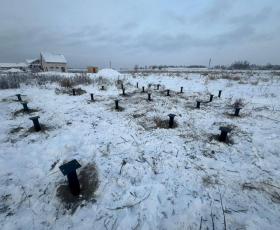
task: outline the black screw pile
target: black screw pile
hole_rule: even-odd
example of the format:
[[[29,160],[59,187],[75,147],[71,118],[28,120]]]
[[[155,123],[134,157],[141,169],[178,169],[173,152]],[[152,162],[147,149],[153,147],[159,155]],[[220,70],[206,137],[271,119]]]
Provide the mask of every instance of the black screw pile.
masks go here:
[[[16,94],[16,95],[18,99],[18,101],[22,101],[21,94]]]
[[[200,108],[201,101],[197,101],[196,108],[200,109],[198,108]]]
[[[78,161],[74,159],[74,160],[71,161],[62,165],[59,167],[64,176],[67,176],[68,182],[69,187],[71,192],[74,196],[76,196],[80,194],[80,184],[77,175],[76,170],[82,166],[78,163]]]
[[[212,102],[213,98],[214,95],[212,94],[210,94],[210,97],[209,102]]]
[[[122,94],[125,95],[125,88],[122,88]]]
[[[232,130],[230,128],[226,127],[221,127],[219,128],[221,132],[221,133],[219,137],[219,141],[224,142],[228,141],[227,140],[227,134]]]
[[[41,126],[39,122],[39,118],[41,118],[39,116],[36,116],[28,118],[33,121],[34,128],[36,132],[40,131],[41,130]]]
[[[149,91],[148,96],[148,101],[149,101],[153,100],[151,98],[151,93]]]
[[[168,115],[169,117],[169,128],[173,128],[174,124],[174,119],[176,115],[174,114],[170,114]]]
[[[168,88],[167,93],[166,97],[167,96],[170,96],[170,90]]]
[[[76,94],[76,93],[75,89],[72,89],[72,93],[74,97]]]
[[[181,93],[183,93],[183,87],[181,87],[180,92]]]
[[[145,91],[145,87],[143,85],[142,89],[142,93],[146,92]]]
[[[23,107],[23,111],[26,112],[30,111],[29,110],[28,105],[27,107],[27,102],[22,102]]]
[[[94,101],[94,97],[93,93],[90,93],[91,101]]]
[[[115,109],[118,110],[119,108],[119,100],[115,100]]]
[[[241,109],[240,107],[236,107],[235,110],[234,116],[239,116],[239,113]]]
[[[139,87],[139,85],[137,81],[136,86],[138,89]]]
[[[220,99],[221,96],[222,90],[219,90],[218,96]]]
[[[160,84],[157,84],[157,90],[159,90]]]

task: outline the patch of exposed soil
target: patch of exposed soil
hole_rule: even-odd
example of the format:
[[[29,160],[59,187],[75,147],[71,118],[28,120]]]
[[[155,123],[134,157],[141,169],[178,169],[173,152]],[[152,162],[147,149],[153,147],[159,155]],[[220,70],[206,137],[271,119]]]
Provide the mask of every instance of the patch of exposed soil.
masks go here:
[[[42,130],[38,131],[39,134],[39,132],[43,132],[53,129],[51,127],[47,126],[44,124],[40,124],[41,128],[41,129]],[[37,134],[37,131],[33,128],[35,127],[34,126],[30,127],[27,131],[27,133],[31,133],[36,132]]]
[[[78,172],[78,178],[80,183],[81,189],[80,195],[76,196],[72,195],[68,186],[67,182],[58,186],[56,195],[62,203],[65,209],[70,211],[72,215],[75,212],[78,207],[82,207],[86,205],[86,203],[91,202],[95,202],[95,192],[97,189],[99,185],[98,174],[97,169],[95,164],[89,164],[84,167],[81,168],[80,172]]]
[[[21,127],[17,127],[12,129],[11,129],[9,133],[12,134],[18,133],[19,132],[23,129],[25,128]]]
[[[202,177],[202,182],[205,187],[215,187],[215,185],[219,185],[220,184],[218,179],[217,176],[218,175],[211,175],[213,176],[207,175]]]
[[[118,109],[115,108],[115,104],[113,108],[110,109],[113,111],[121,112],[125,110],[125,108],[121,106],[118,106]]]
[[[169,120],[167,119],[162,119],[158,117],[156,117],[155,119],[154,117],[155,126],[156,124],[155,128],[157,128],[170,129],[169,124]],[[178,122],[177,124],[176,120],[174,120],[174,123],[172,128],[174,128],[178,127]]]
[[[139,118],[144,116],[146,115],[142,113],[140,114],[133,114],[132,117],[136,119],[137,118]]]
[[[20,114],[30,114],[35,112],[39,112],[41,110],[37,109],[30,109],[30,107],[28,111],[24,111],[24,109],[16,110],[18,111],[13,112],[13,116],[16,116]]]
[[[210,135],[209,138],[210,143],[212,140],[218,141],[218,142],[230,145],[234,144],[233,140],[228,136],[227,137],[225,142],[221,142],[220,139],[220,134],[212,134],[214,135]]]
[[[235,119],[236,117],[236,119],[241,118],[247,117],[246,116],[246,114],[245,114],[240,111],[240,112],[239,116],[235,116],[233,111],[232,113],[229,112],[225,112],[224,115],[229,118]]]
[[[75,88],[75,95],[73,95],[73,91],[72,89],[64,88],[56,88],[55,91],[56,94],[67,94],[71,96],[78,96],[86,93],[86,91],[80,88]]]

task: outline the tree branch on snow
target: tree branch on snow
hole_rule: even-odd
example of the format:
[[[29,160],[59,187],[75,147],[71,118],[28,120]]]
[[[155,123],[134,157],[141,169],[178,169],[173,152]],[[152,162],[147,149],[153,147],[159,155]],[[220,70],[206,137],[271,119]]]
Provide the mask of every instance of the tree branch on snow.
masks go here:
[[[110,221],[113,217],[114,216],[110,216],[106,219],[105,218],[103,222],[103,226],[104,226],[106,230],[109,230],[109,228],[108,228],[111,221]],[[115,226],[117,222],[118,218],[116,218],[113,223],[111,227],[111,229],[116,229],[116,226]]]
[[[211,213],[210,217],[211,215],[212,226],[212,230],[215,230],[214,220],[212,210],[212,200],[210,204],[211,208]]]
[[[268,185],[272,187],[274,187],[280,189],[280,187],[274,185],[266,182],[260,182],[266,185]]]
[[[199,230],[203,229],[202,228],[202,215],[200,221],[200,226]]]
[[[127,162],[124,160],[123,159],[120,170],[119,175],[121,175],[123,166],[126,165]]]
[[[118,210],[126,208],[130,208],[135,206],[139,204],[149,198],[149,197],[151,193],[151,191],[148,195],[141,200],[133,204],[130,204],[121,206],[114,208],[106,208],[109,210]]]
[[[22,203],[26,201],[28,198],[29,204],[29,209],[30,207],[30,202],[29,197],[26,192],[24,186],[21,185],[20,188],[22,189],[23,193],[23,197],[18,204],[18,209],[22,204]]]
[[[220,202],[222,210],[224,221],[224,230],[228,229],[227,228],[225,215],[225,211],[223,206],[223,202],[221,194],[220,189],[219,190]]]
[[[268,116],[259,115],[258,116],[271,120],[279,123],[280,121],[272,118],[266,117]]]
[[[124,140],[124,142],[128,142],[129,141],[124,138],[122,137],[120,138]]]

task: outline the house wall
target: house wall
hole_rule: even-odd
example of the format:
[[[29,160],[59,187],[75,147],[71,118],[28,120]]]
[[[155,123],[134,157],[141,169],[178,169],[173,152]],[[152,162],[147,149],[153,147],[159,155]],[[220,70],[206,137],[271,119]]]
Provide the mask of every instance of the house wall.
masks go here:
[[[89,67],[87,68],[88,72],[89,73],[97,73],[98,71],[98,67]]]
[[[41,63],[43,70],[44,71],[48,71],[63,72],[67,72],[67,64],[65,63],[48,63],[44,61],[44,58],[43,60],[41,56]]]
[[[41,62],[38,58],[38,60],[34,61],[33,62],[29,64],[29,69],[33,72],[38,72],[42,70]]]

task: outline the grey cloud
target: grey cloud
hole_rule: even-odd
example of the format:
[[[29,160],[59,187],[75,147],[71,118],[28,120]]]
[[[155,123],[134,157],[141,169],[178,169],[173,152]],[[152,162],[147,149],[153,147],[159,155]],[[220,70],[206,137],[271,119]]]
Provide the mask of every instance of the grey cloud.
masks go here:
[[[199,37],[185,32],[176,33],[172,33],[153,31],[138,33],[130,33],[130,31],[124,31],[120,34],[105,28],[93,26],[70,32],[41,29],[34,29],[18,31],[13,33],[10,31],[0,36],[0,42],[5,45],[0,48],[8,48],[8,53],[1,53],[0,58],[16,55],[24,59],[30,57],[36,57],[40,51],[47,50],[47,51],[62,52],[69,55],[75,55],[76,51],[80,53],[84,53],[84,55],[78,54],[86,59],[92,56],[110,56],[114,52],[121,54],[130,56],[136,53],[140,54],[147,52],[160,53],[160,55],[167,55],[171,53],[183,52],[192,48],[207,48],[231,46],[232,47],[253,41],[256,42],[263,41],[271,38],[267,35],[257,33],[255,27],[244,25],[226,32],[223,32],[212,35]],[[21,55],[17,55],[16,47],[20,47],[21,51]],[[77,62],[75,57],[68,59],[73,59],[73,62]],[[79,63],[83,63],[81,57]],[[10,43],[6,42],[9,38]],[[25,49],[21,47],[29,47]]]
[[[225,17],[225,16],[229,15],[229,13],[233,7],[235,3],[235,1],[229,0],[214,0],[210,6],[200,13],[194,17],[192,19],[193,22],[205,23],[207,24],[219,21],[220,19]]]
[[[175,52],[187,50],[190,48],[198,47],[196,48],[202,47],[209,48],[211,47],[236,46],[252,42],[267,41],[267,39],[272,38],[267,35],[257,33],[254,27],[245,25],[244,27],[243,25],[235,29],[222,33],[206,37],[195,37],[192,35],[184,32],[176,34],[177,35],[152,32],[146,33],[141,34],[132,46],[132,47],[136,47],[141,48],[155,52],[163,53],[170,52]]]
[[[212,38],[213,45],[234,44],[245,41],[249,41],[252,37],[254,37],[256,32],[254,28],[250,26],[242,26],[223,34],[219,35],[216,36]]]
[[[164,12],[161,16],[162,20],[166,22],[170,22],[171,21],[172,23],[176,23],[178,25],[186,25],[186,24],[188,21],[186,15],[183,15],[173,11],[168,11]]]
[[[207,20],[213,21],[220,18],[222,16],[226,15],[231,8],[234,3],[234,1],[230,0],[215,0],[213,4],[205,13]]]
[[[235,16],[229,19],[229,22],[232,24],[254,24],[263,23],[270,17],[272,12],[272,8],[270,7],[265,7],[259,12],[255,14],[249,14],[249,13],[239,16]]]
[[[175,35],[169,34],[165,34],[154,32],[151,32],[147,33],[140,34],[138,38],[137,38],[135,46],[139,48],[144,48],[153,51],[165,52],[167,51],[171,52],[176,51],[181,48],[186,47],[193,43],[193,40],[190,35],[189,35],[185,33],[180,33]]]
[[[242,0],[216,0],[206,1],[200,0],[198,8],[196,3],[192,3],[189,10],[187,1],[180,5],[180,0],[176,3],[164,1],[157,9],[158,3],[146,1],[142,3],[131,3],[127,1],[118,5],[117,9],[110,3],[105,3],[105,14],[96,10],[99,17],[89,11],[80,15],[75,13],[75,21],[71,22],[73,12],[81,4],[74,4],[67,1],[68,10],[63,11],[54,9],[55,14],[43,13],[48,10],[49,4],[45,3],[43,8],[40,2],[34,0],[30,5],[35,4],[31,11],[23,12],[19,9],[14,11],[6,5],[5,12],[0,13],[0,62],[18,62],[28,58],[38,57],[40,51],[60,52],[64,54],[71,65],[84,66],[94,63],[104,63],[113,58],[121,65],[136,62],[146,62],[160,60],[169,60],[181,62],[188,56],[198,61],[205,54],[210,57],[212,51],[228,50],[225,54],[230,59],[230,50],[248,46],[259,48],[259,44],[263,42],[262,50],[267,52],[266,48],[279,43],[280,28],[279,23],[279,4],[275,3],[273,7],[269,7],[271,0],[263,2],[255,0],[256,7],[248,9]],[[92,6],[89,0],[82,9],[93,7],[101,6],[96,3]],[[265,60],[273,62],[269,58],[277,55],[266,52]],[[252,62],[256,59],[254,54],[251,54]],[[183,11],[181,7],[185,7],[187,11]],[[142,9],[148,11],[142,13]]]
[[[134,21],[130,21],[130,22],[125,23],[118,28],[121,30],[129,30],[129,31],[137,29],[139,27],[139,23],[138,23]]]

